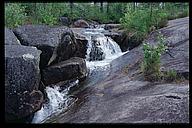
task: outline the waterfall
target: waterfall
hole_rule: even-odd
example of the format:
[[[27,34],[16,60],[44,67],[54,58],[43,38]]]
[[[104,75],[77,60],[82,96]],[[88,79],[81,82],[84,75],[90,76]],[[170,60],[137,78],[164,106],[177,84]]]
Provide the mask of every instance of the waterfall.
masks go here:
[[[101,27],[94,29],[83,29],[85,30],[81,32],[86,38],[88,41],[87,47],[86,64],[87,66],[90,70],[90,77],[92,73],[95,79],[98,72],[102,72],[110,67],[110,62],[116,58],[122,55],[127,52],[122,53],[120,48],[117,43],[110,38],[111,37],[107,37],[101,32],[106,31]],[[70,103],[74,103],[76,99],[70,97],[68,94],[70,88],[76,85],[78,85],[79,80],[75,80],[77,81],[71,82],[69,87],[63,90],[60,87],[56,86],[50,87],[46,87],[45,91],[46,91],[48,99],[48,103],[43,104],[43,106],[40,110],[35,113],[32,123],[42,123],[53,116],[56,116],[68,108]]]
[[[43,105],[41,109],[35,113],[34,117],[32,121],[32,123],[42,123],[50,117],[54,115],[57,115],[67,109],[69,105],[73,102],[74,102],[75,99],[69,96],[68,97],[68,93],[70,89],[70,88],[78,84],[79,80],[77,80],[72,82],[71,82],[69,87],[63,90],[58,86],[48,87],[45,88],[46,94],[47,94],[48,102],[44,104]]]
[[[106,31],[105,30],[104,28],[97,28],[95,29],[85,29],[82,33],[86,38],[88,41],[87,48],[86,63],[88,68],[92,70],[97,69],[99,70],[99,68],[103,70],[109,67],[110,62],[116,58],[126,53],[125,51],[123,54],[119,46],[114,40],[109,37],[106,37],[102,32]]]

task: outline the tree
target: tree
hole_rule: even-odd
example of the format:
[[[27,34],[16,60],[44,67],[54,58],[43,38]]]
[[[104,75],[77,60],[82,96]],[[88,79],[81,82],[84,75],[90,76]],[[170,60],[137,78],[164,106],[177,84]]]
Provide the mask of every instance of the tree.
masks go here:
[[[73,2],[70,2],[70,14],[73,15]]]
[[[109,13],[109,3],[107,3],[107,13]]]
[[[100,10],[103,14],[103,2],[100,2]]]

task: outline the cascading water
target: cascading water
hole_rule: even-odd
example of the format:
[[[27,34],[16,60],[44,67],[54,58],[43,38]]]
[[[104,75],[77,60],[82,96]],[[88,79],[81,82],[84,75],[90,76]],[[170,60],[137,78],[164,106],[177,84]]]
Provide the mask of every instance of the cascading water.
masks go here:
[[[87,38],[88,42],[87,50],[86,61],[87,66],[91,71],[95,69],[99,70],[100,69],[104,70],[104,69],[108,68],[111,61],[120,56],[126,53],[125,51],[123,54],[118,44],[109,37],[106,37],[102,32],[106,31],[102,28],[97,28],[99,29],[87,29],[81,33]],[[104,54],[102,55],[101,56],[101,51]],[[96,54],[91,54],[94,53]]]
[[[48,102],[44,104],[43,103],[42,109],[37,112],[36,112],[32,121],[32,123],[42,123],[47,120],[47,119],[53,115],[56,115],[62,112],[67,109],[70,104],[73,102],[70,102],[75,100],[75,99],[69,96],[68,97],[68,93],[71,87],[76,86],[79,82],[79,80],[77,80],[75,81],[70,83],[69,87],[63,90],[58,86],[48,87],[47,86],[45,90],[47,94]]]
[[[111,37],[107,37],[101,32],[106,31],[102,28],[98,28],[94,29],[86,29],[82,31],[82,33],[86,38],[88,41],[87,47],[86,64],[87,66],[90,70],[90,76],[86,79],[90,79],[90,81],[95,80],[95,82],[101,78],[97,78],[97,76],[110,67],[110,62],[116,58],[122,55],[127,52],[122,53],[120,48],[117,43],[110,38]],[[43,107],[37,112],[36,112],[34,117],[32,123],[43,123],[54,115],[56,116],[65,110],[69,107],[69,102],[72,101],[71,103],[75,102],[74,98],[71,98],[68,94],[70,88],[78,84],[79,80],[72,82],[69,87],[63,90],[59,87],[58,86],[50,87],[46,87],[45,91],[46,91],[48,99],[48,103],[43,104]],[[91,83],[88,84],[91,85]]]

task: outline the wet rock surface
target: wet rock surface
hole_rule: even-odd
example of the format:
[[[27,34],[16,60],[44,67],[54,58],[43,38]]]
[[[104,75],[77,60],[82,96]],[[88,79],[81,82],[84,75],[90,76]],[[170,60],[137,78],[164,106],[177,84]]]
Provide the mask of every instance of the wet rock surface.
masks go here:
[[[73,57],[69,59],[50,66],[46,68],[42,71],[42,75],[44,84],[47,85],[57,83],[61,81],[63,81],[72,79],[76,78],[80,80],[86,77],[87,73],[87,69],[86,64],[84,59],[77,57]]]
[[[92,39],[92,46],[91,51],[89,57],[89,61],[94,61],[101,60],[105,59],[105,55],[106,56],[104,52],[100,46],[101,45],[100,42],[98,42],[96,38],[94,39]]]
[[[25,117],[29,116],[35,112],[40,109],[43,101],[43,95],[41,91],[38,91],[40,80],[40,73],[39,64],[41,51],[34,47],[31,47],[19,45],[5,45],[5,115],[6,121],[16,121]]]
[[[60,114],[60,116],[54,117],[46,122],[73,123],[189,123],[189,81],[187,80],[177,83],[153,83],[142,80],[142,74],[140,70],[140,65],[142,61],[143,57],[142,48],[142,44],[122,56],[112,61],[109,73],[100,76],[100,81],[91,86],[89,86],[80,92],[74,93],[79,99],[75,105],[69,109],[66,113]],[[189,46],[189,33],[189,18],[184,18],[180,19],[177,19],[169,22],[167,27],[160,29],[161,33],[166,36],[166,42],[175,47],[171,49],[173,53],[174,59],[171,59],[170,55],[166,53],[162,55],[161,60],[161,68],[167,71],[171,69],[175,70],[179,73],[185,72],[189,73]],[[155,34],[156,32],[151,33],[146,41],[150,44],[155,45],[157,43]]]
[[[109,27],[109,32],[107,32],[103,33],[107,36],[111,37],[120,47],[123,52],[128,51],[126,50],[130,50],[138,46],[140,46],[138,45],[142,43],[135,38],[134,37],[133,35],[128,34],[125,30],[118,28],[114,28],[110,29]]]

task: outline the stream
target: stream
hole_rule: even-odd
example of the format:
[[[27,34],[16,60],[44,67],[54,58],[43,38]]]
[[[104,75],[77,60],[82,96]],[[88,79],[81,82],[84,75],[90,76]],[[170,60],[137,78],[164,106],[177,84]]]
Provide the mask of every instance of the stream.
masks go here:
[[[34,119],[33,117],[32,123],[43,123],[52,118],[56,117],[60,114],[64,113],[71,105],[75,104],[78,99],[79,98],[72,96],[74,95],[70,95],[70,89],[76,86],[82,86],[78,90],[79,92],[89,86],[94,86],[94,84],[101,80],[106,76],[109,74],[110,66],[111,61],[121,56],[128,52],[122,52],[118,44],[109,37],[107,37],[102,33],[105,31],[104,28],[100,27],[101,28],[89,29],[84,29],[80,32],[87,38],[88,42],[87,47],[86,64],[88,69],[89,69],[89,73],[86,79],[83,83],[83,85],[79,85],[79,80],[75,80],[71,82],[68,88],[63,89],[57,86],[50,87],[46,87],[45,90],[47,94],[48,100],[47,102],[43,104],[42,108],[34,114]]]

